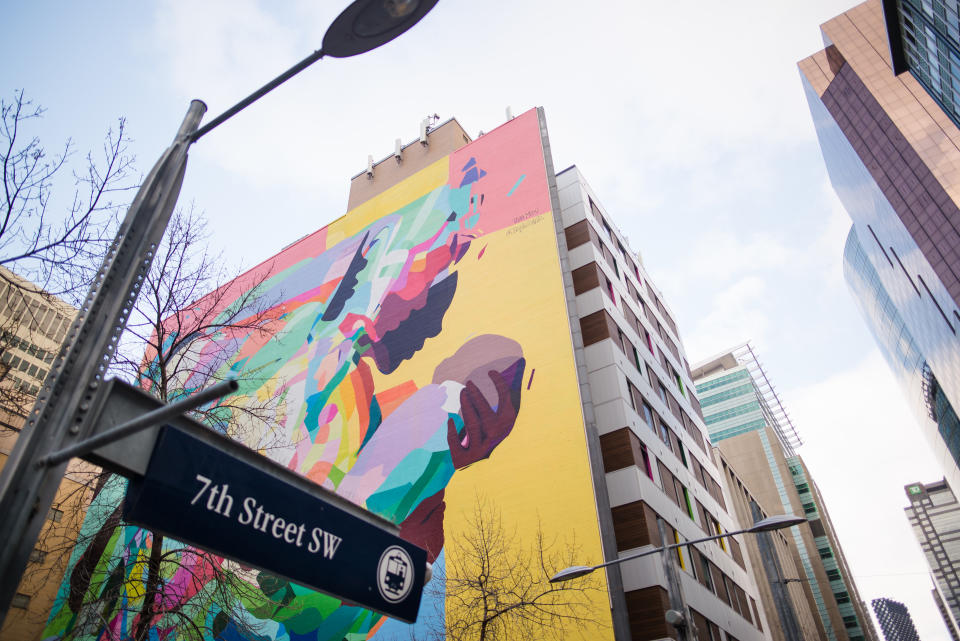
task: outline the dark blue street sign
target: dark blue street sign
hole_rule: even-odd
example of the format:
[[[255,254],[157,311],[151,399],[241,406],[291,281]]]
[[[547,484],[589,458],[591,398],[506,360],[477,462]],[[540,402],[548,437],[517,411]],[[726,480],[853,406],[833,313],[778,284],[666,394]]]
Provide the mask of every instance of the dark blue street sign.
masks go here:
[[[281,576],[347,601],[411,623],[416,620],[426,572],[426,552],[384,529],[248,463],[226,453],[174,426],[162,427],[144,478],[130,480],[124,506],[124,519],[173,538]]]

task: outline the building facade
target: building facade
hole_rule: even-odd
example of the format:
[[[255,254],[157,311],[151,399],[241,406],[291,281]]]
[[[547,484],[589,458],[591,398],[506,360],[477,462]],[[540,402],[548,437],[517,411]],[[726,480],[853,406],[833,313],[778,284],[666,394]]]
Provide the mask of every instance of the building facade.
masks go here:
[[[809,598],[803,568],[799,563],[792,537],[788,531],[767,533],[745,538],[745,546],[753,568],[766,618],[771,623],[770,632],[774,641],[805,641],[826,638],[822,623],[813,601]],[[737,471],[734,464],[726,458],[720,448],[713,448],[714,455],[720,462],[726,489],[741,527],[745,527],[772,514],[778,514],[782,508],[776,503],[771,506],[763,505],[757,494]]]
[[[871,601],[872,606],[882,629],[885,641],[919,641],[919,637],[912,619],[906,606],[900,602],[884,598],[878,598]]]
[[[953,408],[960,402],[960,214],[960,130],[955,123],[954,79],[956,3],[922,3],[909,0],[870,0],[821,25],[825,49],[799,62],[801,77],[831,183],[853,222],[845,254],[846,278],[881,348],[898,378],[948,481],[955,490],[960,486],[960,423]]]
[[[42,291],[35,285],[0,266],[0,470],[5,463],[67,332],[76,310],[64,302]],[[36,546],[30,557],[30,563],[19,585],[11,608],[0,630],[0,638],[12,641],[32,641],[39,638],[51,608],[73,544],[76,540],[89,498],[88,485],[96,471],[82,462],[74,462],[68,467]]]
[[[579,378],[585,411],[599,437],[601,463],[610,503],[613,547],[621,556],[647,545],[662,545],[661,526],[674,541],[687,540],[738,529],[721,486],[720,472],[712,457],[677,326],[663,298],[596,195],[575,166],[557,173],[557,187],[566,257],[572,285],[571,326],[583,348],[584,375]],[[769,633],[741,541],[732,537],[726,541],[701,544],[680,555],[680,586],[700,639],[758,637]],[[662,618],[669,602],[666,579],[652,558],[622,565],[622,578],[633,639],[676,637],[676,631]]]
[[[230,434],[314,481],[399,524],[401,535],[424,548],[447,589],[427,591],[414,628],[333,598],[258,575],[252,580],[270,606],[241,602],[243,623],[257,625],[261,638],[362,639],[430,638],[438,630],[477,615],[451,595],[462,568],[473,568],[465,542],[477,540],[474,515],[491,513],[509,528],[508,543],[524,550],[544,536],[569,550],[565,563],[599,563],[644,548],[736,530],[713,460],[675,321],[640,262],[575,166],[555,173],[542,110],[530,110],[474,141],[451,119],[352,178],[349,213],[249,272],[264,274],[255,286],[272,324],[268,333],[204,335],[189,351],[207,371],[236,372],[242,386],[230,403],[270,402],[276,415],[269,434],[253,425],[228,428]],[[685,639],[693,629],[699,641],[762,641],[769,631],[741,539],[730,537],[664,557],[641,559],[595,574],[597,591],[584,592],[590,627],[566,630],[568,639]],[[82,597],[101,584],[65,581],[44,635],[94,638],[105,629],[129,630],[142,597],[143,568],[123,560],[145,557],[151,541],[141,530],[99,523],[101,546],[76,553],[77,563],[118,573],[121,594],[94,618],[86,616]],[[203,588],[194,593],[173,592],[163,606],[197,611],[221,633],[235,631],[239,623],[207,606]],[[243,276],[217,295],[218,304],[229,306],[247,286]],[[666,613],[679,597],[686,605],[681,627],[667,624]],[[192,563],[189,551],[167,544],[182,565]],[[200,388],[205,381],[187,376],[184,389]],[[160,613],[154,624],[159,631],[171,619]],[[119,497],[104,490],[94,504]]]
[[[803,514],[809,522],[789,530],[789,542],[799,574],[791,577],[803,586],[803,595],[818,620],[821,639],[858,641],[872,638],[868,618],[831,523],[822,498],[809,472],[795,448],[800,442],[795,429],[749,344],[725,352],[695,366],[693,373],[710,438],[723,457],[752,491],[759,504],[768,506],[774,513]],[[788,614],[781,622],[785,626],[792,625]],[[778,589],[778,596],[787,597]]]
[[[944,481],[927,484],[919,483],[908,484],[905,489],[909,504],[905,512],[930,568],[934,585],[935,599],[941,606],[941,613],[951,634],[956,634],[958,621],[960,617],[960,505],[951,489]]]

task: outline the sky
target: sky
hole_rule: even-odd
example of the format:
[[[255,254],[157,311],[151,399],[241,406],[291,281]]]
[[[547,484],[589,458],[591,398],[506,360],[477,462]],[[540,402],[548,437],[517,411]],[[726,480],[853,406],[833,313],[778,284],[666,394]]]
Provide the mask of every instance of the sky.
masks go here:
[[[395,138],[413,141],[424,116],[455,117],[472,136],[503,124],[508,106],[514,114],[544,106],[556,169],[577,164],[656,282],[673,312],[691,364],[750,339],[805,443],[800,450],[823,494],[863,599],[889,597],[906,603],[924,641],[948,641],[931,596],[928,570],[904,515],[906,484],[942,476],[844,284],[841,264],[849,220],[830,188],[795,63],[823,47],[818,25],[854,5],[848,0],[647,3],[619,0],[597,3],[533,0],[523,2],[442,0],[422,22],[394,42],[356,58],[323,60],[203,138],[193,147],[180,200],[206,212],[214,242],[232,265],[250,267],[345,213],[349,178],[365,169],[368,154],[379,160],[392,152]],[[72,136],[80,161],[88,149],[96,154],[108,129],[124,117],[139,171],[145,174],[173,137],[192,97],[205,100],[211,118],[320,46],[325,28],[347,3],[298,0],[276,3],[243,0],[195,2],[103,0],[93,3],[35,0],[6,7],[4,38],[0,39],[0,95],[7,99],[19,88],[48,111],[34,132],[52,148]]]

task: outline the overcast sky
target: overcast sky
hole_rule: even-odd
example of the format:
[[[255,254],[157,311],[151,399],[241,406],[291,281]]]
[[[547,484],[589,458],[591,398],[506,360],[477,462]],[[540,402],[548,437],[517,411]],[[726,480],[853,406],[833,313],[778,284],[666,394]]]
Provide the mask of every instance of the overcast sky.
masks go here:
[[[350,177],[365,168],[368,153],[378,159],[392,152],[395,138],[412,141],[424,116],[456,117],[472,136],[502,124],[508,105],[516,114],[534,106],[544,106],[556,168],[578,164],[617,225],[627,234],[674,311],[691,364],[750,339],[806,443],[800,450],[824,495],[863,598],[890,597],[908,604],[923,641],[949,639],[931,598],[928,571],[903,514],[905,484],[942,477],[845,287],[841,267],[843,245],[850,223],[829,187],[795,62],[823,47],[818,25],[854,5],[844,0],[696,2],[677,3],[443,0],[423,22],[392,44],[354,59],[322,61],[200,141],[193,149],[181,200],[207,212],[216,243],[234,263],[251,266],[344,213]],[[345,1],[63,2],[36,0],[6,6],[4,38],[0,39],[0,93],[7,98],[19,87],[49,110],[38,132],[52,148],[71,135],[81,152],[99,147],[107,128],[125,116],[140,170],[145,173],[172,138],[192,97],[205,100],[213,116],[315,49]]]

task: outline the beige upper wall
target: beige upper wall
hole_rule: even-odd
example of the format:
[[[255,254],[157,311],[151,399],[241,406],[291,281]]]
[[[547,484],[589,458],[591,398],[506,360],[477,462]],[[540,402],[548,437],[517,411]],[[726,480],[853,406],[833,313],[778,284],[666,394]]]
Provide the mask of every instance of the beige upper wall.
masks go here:
[[[423,144],[418,140],[410,143],[402,149],[400,162],[392,154],[374,166],[372,175],[364,171],[351,180],[347,209],[349,211],[366,201],[472,141],[470,137],[456,119],[451,119],[429,131],[427,135],[427,144]]]

